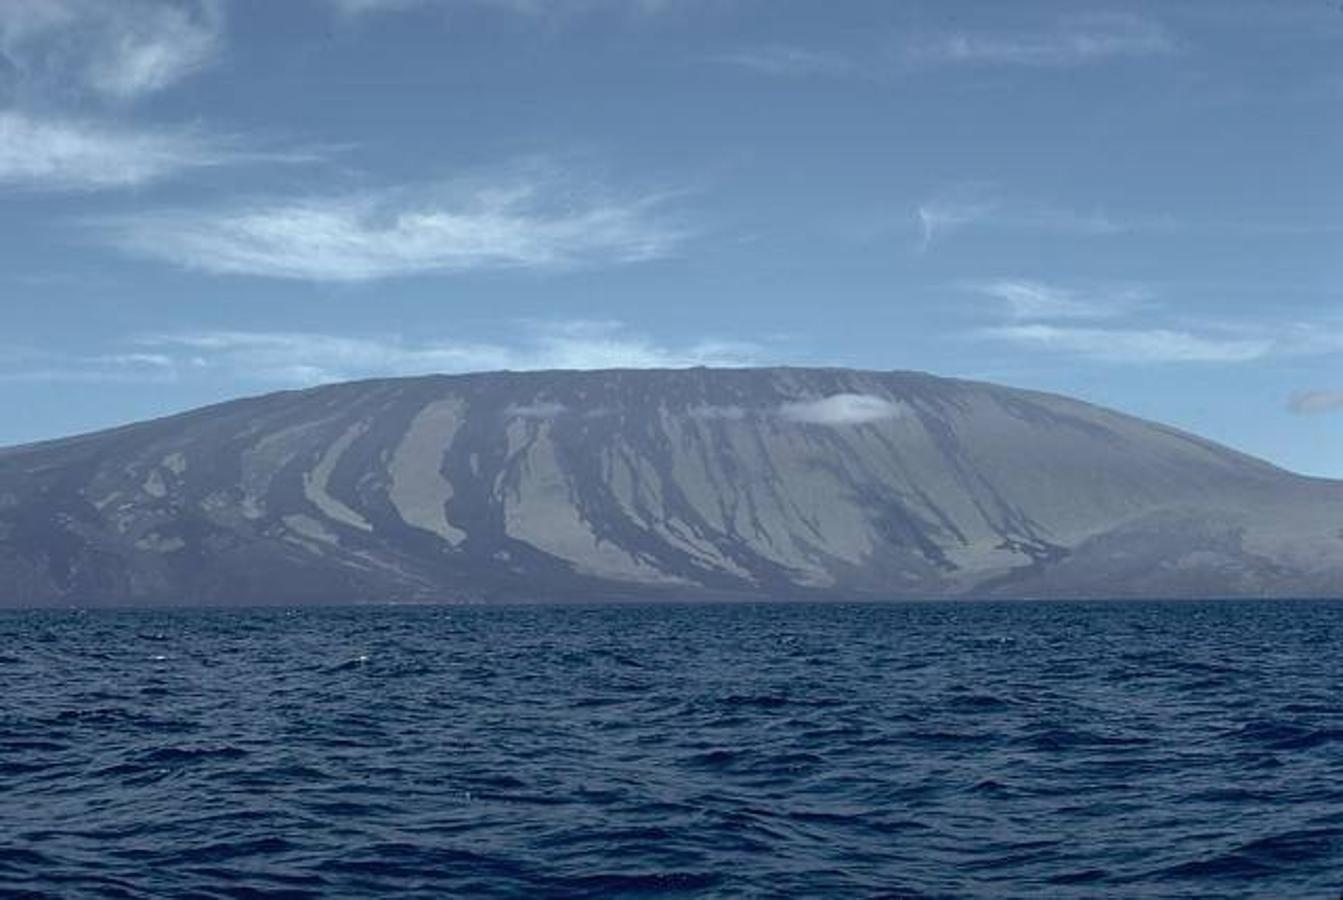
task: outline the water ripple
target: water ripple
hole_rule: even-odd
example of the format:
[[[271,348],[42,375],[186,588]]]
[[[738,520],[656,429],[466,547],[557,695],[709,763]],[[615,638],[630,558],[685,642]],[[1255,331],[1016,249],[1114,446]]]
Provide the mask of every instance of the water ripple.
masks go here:
[[[4,696],[0,708],[0,896],[461,896],[1338,897],[1343,879],[1343,603],[1122,603],[354,609],[0,614]]]

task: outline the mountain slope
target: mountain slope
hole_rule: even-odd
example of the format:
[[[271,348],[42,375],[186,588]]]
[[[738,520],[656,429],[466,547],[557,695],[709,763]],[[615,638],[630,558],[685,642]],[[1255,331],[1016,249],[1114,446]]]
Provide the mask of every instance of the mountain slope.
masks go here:
[[[243,400],[93,435],[0,451],[0,605],[155,603],[180,604],[564,599],[618,596],[1099,596],[1322,595],[1343,593],[1343,484],[1299,477],[1187,434],[1062,397],[918,374],[796,369],[690,369],[437,376],[343,384]]]

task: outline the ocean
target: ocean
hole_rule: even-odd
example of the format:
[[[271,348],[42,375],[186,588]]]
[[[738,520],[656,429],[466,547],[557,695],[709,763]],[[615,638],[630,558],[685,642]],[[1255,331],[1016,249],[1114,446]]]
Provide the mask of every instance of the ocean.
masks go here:
[[[1121,602],[357,608],[273,610],[0,612],[0,896],[9,897],[882,897],[1338,897],[1343,886],[1343,602]]]

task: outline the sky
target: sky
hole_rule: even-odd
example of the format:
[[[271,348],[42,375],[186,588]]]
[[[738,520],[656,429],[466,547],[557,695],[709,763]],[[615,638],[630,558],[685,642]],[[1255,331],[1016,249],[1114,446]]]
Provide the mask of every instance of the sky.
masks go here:
[[[1343,476],[1343,4],[1321,0],[1013,1],[929,0],[0,0],[0,445],[28,442],[102,428],[241,396],[355,378],[482,370],[717,365],[817,365],[919,370],[1068,394],[1190,430],[1305,474]]]

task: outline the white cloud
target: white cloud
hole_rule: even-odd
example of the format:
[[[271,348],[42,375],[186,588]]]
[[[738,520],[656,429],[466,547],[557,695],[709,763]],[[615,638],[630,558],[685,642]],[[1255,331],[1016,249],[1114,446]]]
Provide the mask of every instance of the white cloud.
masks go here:
[[[141,338],[139,344],[176,359],[178,365],[235,379],[301,385],[366,377],[505,369],[511,357],[507,347],[469,342],[409,342],[399,337],[351,337],[316,333],[284,332],[209,331],[158,335]]]
[[[1084,293],[1025,280],[1002,279],[965,285],[970,289],[1004,302],[1010,324],[978,329],[968,334],[974,339],[999,341],[1038,351],[1064,354],[1100,362],[1145,364],[1168,363],[1246,363],[1266,359],[1328,356],[1343,352],[1343,333],[1335,322],[1326,321],[1285,323],[1252,319],[1179,317],[1169,326],[1170,316],[1135,316],[1154,307],[1151,292],[1139,287],[1099,289]],[[1117,319],[1127,319],[1124,325],[1099,324]],[[1309,394],[1303,404],[1324,402]]]
[[[617,322],[573,321],[519,322],[516,336],[511,341],[410,340],[398,335],[352,336],[305,332],[203,331],[144,335],[125,341],[117,351],[78,356],[0,346],[0,381],[57,382],[130,382],[155,383],[201,379],[254,382],[274,386],[302,386],[361,378],[486,371],[631,368],[686,368],[696,366],[748,366],[758,360],[764,351],[752,343],[708,340],[679,344],[660,343]],[[551,417],[564,411],[552,403],[512,409],[514,416]]]
[[[995,221],[1002,226],[1036,230],[1083,236],[1107,236],[1131,233],[1143,230],[1168,230],[1174,225],[1168,219],[1129,220],[1117,218],[1102,210],[1083,211],[1046,207],[1032,208],[1006,211]]]
[[[116,50],[90,60],[88,72],[90,83],[95,89],[110,96],[126,99],[161,90],[204,68],[215,59],[221,44],[217,8],[213,4],[202,7],[203,13],[175,7],[157,7],[140,14],[129,28],[124,27],[117,36]]]
[[[977,333],[981,336],[1046,351],[1059,352],[1101,361],[1132,363],[1157,363],[1196,362],[1219,363],[1245,362],[1264,358],[1275,350],[1275,342],[1269,338],[1246,337],[1221,338],[1162,328],[1142,329],[1111,329],[1066,327],[1044,324],[1022,324],[984,329]]]
[[[212,166],[247,158],[218,142],[186,131],[132,131],[110,128],[78,120],[37,119],[21,113],[0,111],[0,185],[60,190],[96,189],[137,186],[189,169]]]
[[[1202,235],[1248,237],[1274,237],[1327,234],[1343,231],[1343,226],[1330,222],[1288,222],[1195,220],[1163,214],[1116,214],[1102,208],[1080,209],[1006,199],[990,186],[970,184],[961,186],[915,206],[913,217],[919,232],[918,251],[926,252],[939,240],[958,232],[970,230],[1033,233],[1083,238],[1101,238],[1134,235]],[[869,225],[854,230],[860,234],[872,231]]]
[[[328,0],[329,5],[342,14],[352,16],[395,12],[420,6],[427,5],[427,0]]]
[[[1289,398],[1288,409],[1292,412],[1299,414],[1316,414],[1338,412],[1343,412],[1343,391],[1318,390],[1299,392]]]
[[[920,233],[919,252],[927,252],[935,242],[956,232],[971,228],[1050,233],[1081,237],[1104,237],[1145,232],[1169,232],[1179,229],[1179,224],[1167,217],[1116,217],[1101,209],[1082,211],[1039,204],[1009,203],[994,195],[992,188],[982,185],[964,185],[946,194],[921,203],[915,207],[915,218]]]
[[[664,12],[682,0],[325,0],[339,14],[350,17],[401,12],[414,9],[447,9],[469,7],[500,10],[533,16],[565,15],[603,9],[642,15],[650,15]]]
[[[1151,298],[1148,292],[1135,288],[1095,290],[1084,294],[1074,290],[1023,279],[999,279],[968,285],[971,289],[983,295],[1004,302],[1010,316],[1015,319],[1060,319],[1093,320],[1113,318],[1127,314],[1144,305]]]
[[[684,345],[666,345],[632,331],[618,322],[524,322],[517,340],[508,343],[449,340],[410,341],[398,336],[348,336],[295,332],[208,331],[147,336],[138,339],[139,350],[171,359],[176,370],[280,384],[310,384],[367,377],[508,370],[639,368],[682,368],[694,366],[743,366],[758,358],[762,350],[753,344],[707,340]]]
[[[756,418],[774,418],[793,423],[837,427],[867,424],[900,418],[909,414],[909,408],[903,404],[877,396],[852,393],[843,393],[812,400],[796,401],[763,408],[746,408],[734,405],[724,406],[698,406],[686,410],[691,418],[706,421],[734,422]]]
[[[207,272],[314,281],[355,282],[410,275],[500,268],[553,269],[600,263],[615,264],[645,261],[667,256],[683,237],[682,231],[658,220],[653,214],[662,197],[625,201],[603,196],[577,198],[567,187],[548,180],[524,179],[499,185],[414,191],[389,191],[333,198],[271,202],[220,210],[179,210],[151,211],[101,219],[90,223],[112,243],[127,252]]]
[[[836,75],[847,73],[853,69],[853,63],[844,57],[831,53],[784,45],[744,48],[711,57],[709,61],[746,69],[763,75],[780,76]]]
[[[779,413],[782,417],[793,422],[830,426],[840,426],[866,424],[897,418],[906,414],[907,410],[905,406],[877,396],[849,393],[842,393],[811,401],[801,401],[785,404],[780,408]]]
[[[921,234],[920,252],[927,252],[935,240],[952,232],[987,218],[994,210],[994,204],[983,201],[952,199],[940,199],[926,202],[917,207],[916,212]]]
[[[697,366],[747,366],[761,355],[762,349],[752,342],[715,339],[705,339],[683,347],[668,347],[629,330],[619,322],[572,321],[568,322],[534,322],[526,324],[530,333],[529,346],[515,356],[508,368],[537,369],[678,368]]]
[[[842,54],[785,44],[750,46],[714,56],[710,60],[773,76],[860,75],[882,79],[892,74],[892,62],[915,68],[963,65],[1050,68],[1070,68],[1123,58],[1138,58],[1172,54],[1179,45],[1162,25],[1129,14],[1074,16],[1034,31],[994,32],[961,31],[925,34],[905,41],[894,60],[887,53],[857,52]],[[400,5],[408,0],[347,0],[356,5],[388,3]]]
[[[905,61],[915,65],[1000,65],[1048,68],[1080,66],[1125,57],[1136,58],[1170,54],[1176,49],[1176,42],[1160,24],[1127,15],[1076,17],[1049,29],[1033,32],[959,32],[927,37],[911,42],[905,47]]]
[[[47,190],[85,190],[140,186],[189,169],[235,163],[311,161],[319,157],[311,152],[285,154],[243,151],[234,139],[208,135],[197,129],[170,129],[99,123],[82,113],[76,117],[58,110],[88,109],[88,94],[121,104],[168,88],[214,62],[223,46],[223,0],[0,0],[0,91],[8,95],[9,109],[0,109],[0,185]]]
[[[167,88],[211,64],[222,51],[223,17],[221,0],[5,0],[0,5],[0,57],[19,75],[25,87],[37,86],[59,92],[76,88],[118,100],[130,100]]]
[[[161,353],[145,352],[115,353],[81,356],[37,351],[20,348],[0,348],[0,382],[57,383],[164,383],[176,380],[176,363],[170,356]]]

